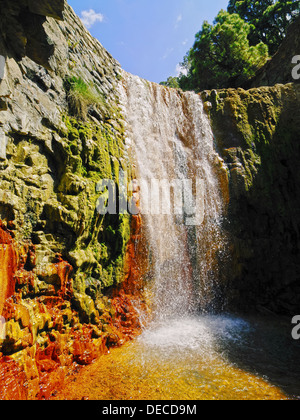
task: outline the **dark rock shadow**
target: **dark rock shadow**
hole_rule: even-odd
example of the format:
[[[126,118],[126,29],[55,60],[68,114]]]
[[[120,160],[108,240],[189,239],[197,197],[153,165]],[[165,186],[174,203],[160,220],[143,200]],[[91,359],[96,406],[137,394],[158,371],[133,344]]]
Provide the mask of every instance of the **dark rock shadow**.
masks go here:
[[[246,316],[242,318],[246,321],[244,329],[235,332],[234,330],[224,334],[224,338],[218,336],[218,351],[224,355],[230,363],[243,370],[252,374],[257,375],[273,385],[279,388],[291,399],[300,399],[300,366],[299,362],[300,348],[300,341],[293,340],[291,333],[294,326],[291,323],[288,318],[261,316]]]

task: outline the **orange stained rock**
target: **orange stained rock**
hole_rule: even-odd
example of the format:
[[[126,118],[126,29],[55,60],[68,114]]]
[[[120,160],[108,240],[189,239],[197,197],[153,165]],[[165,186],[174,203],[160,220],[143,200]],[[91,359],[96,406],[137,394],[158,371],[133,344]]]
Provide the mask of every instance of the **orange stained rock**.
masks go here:
[[[61,255],[56,255],[57,261],[55,264],[56,270],[61,282],[61,287],[59,292],[59,296],[63,297],[64,299],[69,298],[72,296],[72,281],[71,277],[73,272],[73,268],[70,264],[63,260]]]
[[[98,357],[107,353],[106,341],[106,337],[102,337],[97,340],[92,340],[93,328],[89,325],[83,325],[81,330],[77,331],[71,330],[68,341],[59,340],[59,334],[49,336],[49,344],[45,349],[39,348],[36,353],[36,363],[39,374],[39,392],[36,398],[47,400],[64,386],[64,382],[67,375],[72,373],[77,370],[78,366],[83,366],[91,364]]]
[[[15,290],[15,285],[14,274],[17,269],[18,260],[17,253],[15,249],[13,240],[10,234],[4,227],[0,220],[0,315],[2,314],[4,305],[6,299],[14,294]]]
[[[0,353],[0,400],[27,400],[27,393],[25,385],[27,378],[23,367],[22,367],[17,363],[13,360],[8,357],[1,357]]]
[[[92,340],[93,330],[90,325],[83,325],[82,330],[80,331],[76,331],[73,336],[73,342],[72,351],[73,359],[77,364],[82,365],[88,365],[92,363],[95,359],[101,355],[105,354],[107,352],[106,343],[106,337],[102,337],[97,340]]]
[[[113,291],[112,304],[116,312],[112,325],[122,337],[120,344],[132,339],[141,332],[140,314],[142,311],[146,312],[146,308],[143,299],[142,277],[141,266],[142,268],[141,257],[142,253],[139,252],[139,247],[141,244],[141,237],[142,219],[140,214],[138,215],[133,215],[131,223],[131,237],[127,245],[125,266],[126,268],[126,273],[124,282],[117,288]]]
[[[51,330],[45,332],[44,338],[46,341],[41,348],[35,341],[32,323],[27,307],[22,302],[21,295],[18,291],[18,286],[33,288],[34,284],[34,278],[32,270],[35,266],[35,248],[30,244],[16,245],[9,231],[0,223],[0,314],[8,320],[13,319],[22,321],[23,332],[21,345],[24,349],[18,357],[2,357],[0,352],[0,399],[16,400],[25,399],[48,399],[52,396],[63,386],[66,375],[71,374],[80,366],[91,364],[94,360],[108,351],[108,347],[115,347],[135,337],[141,330],[139,311],[143,308],[142,287],[142,281],[139,250],[141,234],[141,216],[132,216],[131,237],[127,247],[124,283],[112,292],[112,304],[115,310],[115,315],[108,326],[104,330],[88,325],[80,325],[77,313],[72,309],[70,302],[73,293],[72,286],[72,277],[73,267],[63,259],[61,255],[56,255],[56,261],[47,267],[48,272],[55,278],[52,295],[36,297],[34,301],[39,314],[44,314],[51,326]],[[66,330],[64,326],[64,316],[73,316],[72,328]]]

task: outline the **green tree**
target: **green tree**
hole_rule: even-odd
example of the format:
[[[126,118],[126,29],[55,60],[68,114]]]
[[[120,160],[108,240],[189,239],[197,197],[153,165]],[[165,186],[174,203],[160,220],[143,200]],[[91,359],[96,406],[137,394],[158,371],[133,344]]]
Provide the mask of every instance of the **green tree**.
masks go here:
[[[251,25],[243,20],[238,14],[231,14],[223,10],[218,15],[213,26],[205,21],[200,32],[196,36],[196,40],[194,45],[185,58],[183,65],[188,71],[188,75],[179,77],[180,86],[184,89],[202,90],[216,88],[223,88],[234,87],[244,82],[253,76],[257,70],[265,63],[268,58],[268,49],[266,45],[261,42],[256,45],[250,46],[248,36],[251,30]]]
[[[300,0],[229,0],[228,13],[236,13],[247,22],[251,24],[251,29],[249,36],[250,45],[255,45],[260,42],[264,43],[269,46],[269,51],[272,55],[276,52],[287,33],[288,26],[299,16]]]
[[[179,81],[178,77],[169,77],[166,82],[161,82],[160,85],[165,86],[171,88],[176,88],[176,89],[180,88]]]

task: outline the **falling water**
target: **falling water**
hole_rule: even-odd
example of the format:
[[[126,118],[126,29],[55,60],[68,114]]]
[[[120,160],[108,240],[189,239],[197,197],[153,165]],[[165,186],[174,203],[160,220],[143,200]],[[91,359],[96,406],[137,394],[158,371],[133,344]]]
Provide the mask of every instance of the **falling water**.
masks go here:
[[[215,168],[220,159],[214,149],[214,140],[208,118],[205,114],[200,96],[191,92],[184,93],[178,90],[167,88],[144,80],[136,76],[125,73],[121,97],[127,124],[127,145],[136,163],[137,176],[141,181],[141,206],[150,254],[150,277],[153,281],[154,311],[157,317],[164,318],[183,316],[199,310],[205,311],[213,308],[216,302],[216,290],[215,286],[217,275],[216,253],[224,249],[224,241],[221,228],[223,202],[218,179]],[[170,183],[174,180],[190,180],[195,187],[197,180],[201,180],[202,190],[197,190],[198,198],[203,194],[204,220],[199,226],[188,226],[186,214],[180,215],[170,212],[170,197],[166,197],[164,187],[161,192],[162,203],[158,205],[145,187],[153,185],[153,180]],[[151,211],[145,213],[142,208],[149,208],[149,201]]]
[[[145,81],[137,77],[125,73],[120,98],[126,122],[128,153],[136,164],[136,177],[149,183],[151,180],[202,179],[204,187],[204,221],[198,226],[187,226],[186,215],[170,215],[165,194],[161,208],[155,205],[151,214],[144,214],[149,200],[146,183],[141,182],[141,206],[147,243],[144,247],[150,249],[148,273],[153,285],[154,319],[137,340],[101,359],[75,383],[71,383],[62,398],[75,399],[170,400],[234,399],[277,399],[300,398],[299,372],[294,363],[299,353],[299,343],[291,342],[289,321],[256,317],[242,318],[230,315],[211,313],[220,301],[218,290],[220,286],[219,271],[223,272],[227,243],[222,227],[223,207],[224,203],[218,169],[221,163],[214,149],[213,138],[208,119],[203,110],[202,101],[198,95],[165,88]]]

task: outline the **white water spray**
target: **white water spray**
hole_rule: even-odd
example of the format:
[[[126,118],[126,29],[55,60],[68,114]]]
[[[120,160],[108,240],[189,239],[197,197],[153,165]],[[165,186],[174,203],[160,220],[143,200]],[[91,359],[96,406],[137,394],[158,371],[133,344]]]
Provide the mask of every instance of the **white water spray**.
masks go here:
[[[150,250],[149,266],[150,276],[153,281],[154,311],[157,318],[183,317],[195,311],[212,309],[215,302],[215,293],[214,286],[217,275],[216,253],[224,246],[221,229],[222,209],[223,205],[218,178],[215,171],[216,163],[221,161],[214,149],[214,139],[208,118],[204,111],[200,96],[191,92],[184,93],[178,90],[163,87],[124,72],[124,79],[120,94],[120,98],[127,125],[127,145],[136,164],[137,177],[149,184],[155,180],[192,180],[195,184],[197,179],[202,181],[203,187],[204,222],[199,226],[187,226],[185,215],[179,217],[175,214],[164,214],[163,208],[171,205],[167,202],[163,203],[160,215],[147,214],[143,216],[146,235]],[[142,187],[141,192],[141,208],[144,200],[150,201]]]

